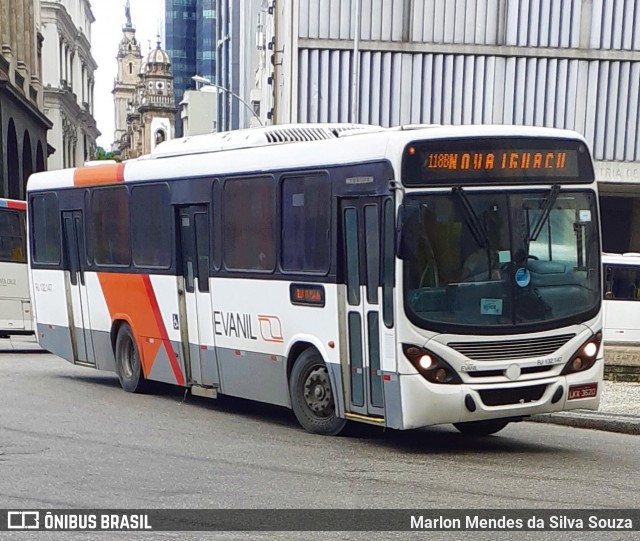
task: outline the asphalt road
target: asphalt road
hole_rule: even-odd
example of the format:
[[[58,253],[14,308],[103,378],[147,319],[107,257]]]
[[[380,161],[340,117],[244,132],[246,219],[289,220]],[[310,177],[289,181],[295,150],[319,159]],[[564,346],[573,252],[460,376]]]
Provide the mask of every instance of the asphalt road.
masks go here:
[[[304,433],[288,410],[230,398],[211,400],[192,397],[167,386],[154,395],[131,395],[121,390],[115,375],[73,365],[46,353],[0,352],[0,508],[426,508],[595,508],[640,508],[640,440],[633,436],[534,423],[515,423],[497,435],[479,440],[463,436],[449,426],[407,432],[383,431],[377,428],[361,428],[346,437],[322,437]],[[126,539],[198,539],[204,535],[140,534]],[[357,534],[332,534],[304,535],[305,539],[371,538]],[[624,539],[623,533],[589,534],[589,539]],[[484,536],[469,532],[456,532],[455,539],[477,539]],[[575,532],[554,532],[553,539],[576,539]],[[488,533],[486,539],[514,539],[514,534]],[[211,534],[209,538],[236,539],[243,534]],[[273,539],[275,535],[254,533],[248,538]],[[401,538],[406,534],[386,533],[383,538]],[[278,536],[289,539],[301,538],[295,532]],[[429,533],[430,540],[445,536]]]

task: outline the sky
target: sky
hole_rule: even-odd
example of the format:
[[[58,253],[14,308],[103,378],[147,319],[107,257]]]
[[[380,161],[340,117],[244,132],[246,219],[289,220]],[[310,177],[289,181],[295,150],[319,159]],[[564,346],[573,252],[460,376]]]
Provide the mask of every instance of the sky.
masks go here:
[[[98,139],[97,144],[110,151],[114,130],[114,108],[112,90],[117,71],[116,57],[122,36],[122,27],[125,23],[125,0],[91,0],[92,11],[96,20],[92,26],[92,54],[98,66],[95,75],[94,104],[94,115],[98,128],[102,134]],[[149,51],[149,45],[156,47],[158,31],[163,38],[164,30],[164,0],[130,0],[132,22],[136,29],[136,36],[141,45],[141,53],[145,58]]]

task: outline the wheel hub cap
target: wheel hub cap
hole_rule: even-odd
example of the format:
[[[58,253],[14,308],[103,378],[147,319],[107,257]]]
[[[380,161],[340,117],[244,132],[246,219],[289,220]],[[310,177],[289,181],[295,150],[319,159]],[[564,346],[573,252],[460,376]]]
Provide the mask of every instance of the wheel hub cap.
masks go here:
[[[327,412],[330,408],[331,404],[331,390],[327,370],[323,367],[319,367],[312,370],[309,374],[305,382],[304,389],[304,397],[308,407],[315,413],[320,414]]]

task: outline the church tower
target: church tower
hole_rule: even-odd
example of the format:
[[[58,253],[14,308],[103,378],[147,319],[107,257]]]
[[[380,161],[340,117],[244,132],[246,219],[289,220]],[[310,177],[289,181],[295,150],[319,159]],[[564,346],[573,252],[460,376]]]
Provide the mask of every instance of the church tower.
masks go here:
[[[126,22],[122,29],[123,36],[119,46],[117,57],[118,70],[116,80],[112,92],[114,96],[115,118],[114,146],[116,151],[121,148],[128,130],[127,123],[127,116],[134,106],[142,61],[141,48],[136,36],[136,30],[132,23],[129,0],[127,0],[125,7]]]
[[[161,48],[160,39],[158,35],[157,47],[150,52],[142,69],[141,94],[138,109],[141,118],[142,130],[141,138],[142,142],[142,154],[149,154],[160,142],[175,138],[175,121],[176,107],[174,95],[173,78],[170,58],[166,51]]]

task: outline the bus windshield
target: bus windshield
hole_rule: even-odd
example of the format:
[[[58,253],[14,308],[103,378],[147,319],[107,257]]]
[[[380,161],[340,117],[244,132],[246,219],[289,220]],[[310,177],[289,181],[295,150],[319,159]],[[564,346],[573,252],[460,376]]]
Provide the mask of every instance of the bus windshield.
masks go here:
[[[447,192],[407,195],[404,202],[401,256],[404,261],[404,298],[407,314],[416,325],[436,331],[485,332],[519,332],[563,323],[576,323],[596,314],[600,304],[599,234],[595,192],[583,190],[562,190],[557,186],[549,190],[482,192],[454,188]]]

